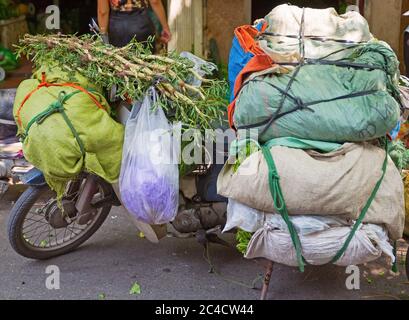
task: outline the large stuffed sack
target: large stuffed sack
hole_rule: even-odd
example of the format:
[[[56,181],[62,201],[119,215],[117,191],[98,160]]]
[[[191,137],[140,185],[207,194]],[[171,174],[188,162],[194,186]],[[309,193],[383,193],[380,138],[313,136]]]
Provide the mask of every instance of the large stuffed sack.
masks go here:
[[[304,41],[305,57],[312,59],[319,59],[331,54],[327,59],[334,60],[344,58],[351,53],[347,48],[351,48],[356,43],[367,42],[373,40],[368,23],[365,18],[357,12],[349,12],[340,16],[334,8],[322,9],[301,8],[285,4],[273,9],[265,18],[268,24],[267,33],[261,37],[260,45],[272,58],[276,55],[298,57],[298,61],[301,55],[299,42],[298,38],[301,32],[304,36]],[[268,33],[276,35],[270,37]]]
[[[323,154],[315,151],[307,151],[278,146],[272,147],[271,152],[277,168],[280,184],[288,210],[290,215],[336,215],[355,220],[357,219],[382,175],[382,166],[385,159],[385,150],[367,143],[356,144],[348,143],[333,152]],[[270,191],[268,175],[269,169],[261,151],[251,154],[235,171],[235,165],[229,160],[219,175],[218,182],[218,194],[236,200],[250,207],[264,212],[277,213]],[[397,169],[392,160],[388,157],[387,169],[381,185],[365,217],[364,222],[376,224],[384,224],[387,228],[392,239],[398,239],[402,236],[405,218],[403,185],[400,173]]]
[[[256,232],[250,240],[245,257],[249,259],[258,258],[264,258],[279,263],[291,266],[297,266],[298,264],[296,252],[290,234],[286,229],[281,227],[281,223],[276,224],[270,222]],[[355,234],[346,250],[335,264],[341,266],[358,265],[373,261],[379,258],[383,252],[387,255],[394,261],[393,251],[392,247],[388,242],[387,232],[382,227],[372,224],[365,224]],[[299,235],[303,256],[309,264],[316,265],[323,265],[329,263],[341,249],[350,233],[352,228],[349,226],[335,226],[321,231],[311,232],[300,232]],[[311,226],[315,217],[305,217],[306,223]],[[276,220],[283,219],[278,214]],[[301,225],[302,229],[302,221],[300,218]]]
[[[83,77],[76,75],[74,87],[64,85],[71,80],[73,75],[69,75],[54,67],[36,74],[36,78],[23,81],[18,88],[14,106],[14,116],[19,128],[19,134],[24,136],[23,149],[25,157],[35,166],[42,171],[50,187],[61,197],[68,181],[77,177],[83,171],[95,174],[112,183],[117,181],[120,171],[124,130],[123,126],[112,119],[110,115],[111,111],[109,106],[102,94]],[[59,111],[59,107],[63,107],[66,117]],[[45,79],[39,80],[45,71]],[[64,84],[63,86],[53,86],[57,84]],[[77,88],[84,88],[83,92]],[[46,80],[46,86],[42,80]],[[50,106],[54,108],[51,112]]]
[[[224,233],[234,229],[239,229],[250,233],[254,233],[263,227],[266,223],[273,224],[280,230],[288,230],[287,224],[279,214],[260,211],[245,205],[233,199],[228,199],[226,222],[222,233]],[[289,217],[298,234],[307,234],[326,230],[335,227],[350,226],[352,223],[341,216],[327,216],[325,215],[319,216],[296,215]]]
[[[400,106],[395,97],[399,95],[397,90],[398,68],[398,61],[393,51],[386,44],[375,42],[360,47],[350,56],[350,60],[342,62],[347,64],[352,63],[369,68],[341,66],[322,64],[307,64],[300,68],[297,74],[293,71],[289,73],[275,73],[274,69],[252,74],[244,84],[238,94],[232,119],[236,129],[252,129],[259,133],[258,139],[263,142],[280,137],[288,137],[335,142],[356,142],[369,140],[383,136],[395,128],[400,116]],[[286,89],[295,76],[287,95],[285,95]]]
[[[237,228],[254,234],[247,245],[245,250],[247,258],[266,258],[272,261],[292,266],[298,266],[296,253],[287,224],[281,215],[262,212],[229,198],[227,213],[227,221],[224,232]],[[302,254],[309,264],[320,265],[330,262],[340,250],[346,241],[348,236],[352,231],[353,222],[336,216],[313,216],[300,215],[289,217],[301,241]],[[395,261],[393,250],[384,227],[371,224],[363,224],[355,233],[345,251],[335,263],[342,266],[355,265],[375,260],[383,253],[390,257],[392,262]]]

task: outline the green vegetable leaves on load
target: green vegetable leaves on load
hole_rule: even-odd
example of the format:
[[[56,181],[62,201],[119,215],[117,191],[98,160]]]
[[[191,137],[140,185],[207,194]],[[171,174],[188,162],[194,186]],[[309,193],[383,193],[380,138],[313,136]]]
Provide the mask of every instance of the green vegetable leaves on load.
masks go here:
[[[246,253],[248,246],[249,243],[253,235],[252,233],[239,229],[236,234],[236,238],[237,242],[238,242],[236,247],[240,253],[241,252],[244,255]]]
[[[394,142],[393,142],[389,150],[389,154],[395,164],[400,171],[405,170],[409,168],[409,150],[407,149],[402,141],[396,141]]]
[[[207,78],[202,77],[194,68],[194,64],[190,59],[180,57],[177,53],[170,53],[166,55],[153,55],[148,47],[134,40],[122,48],[116,48],[103,42],[99,37],[87,35],[81,37],[60,35],[27,35],[21,40],[17,50],[18,54],[30,57],[37,67],[44,65],[56,65],[73,75],[77,72],[89,79],[93,83],[106,89],[116,86],[118,96],[135,100],[141,100],[150,86],[154,83],[160,94],[160,105],[167,113],[170,121],[179,121],[189,128],[211,129],[214,121],[218,120],[222,121],[227,103],[228,86],[226,81],[217,79],[208,79],[213,75],[207,74]],[[201,87],[190,84],[192,78],[201,81]]]
[[[252,140],[245,140],[243,145],[238,144],[237,147],[238,148],[236,156],[236,160],[233,166],[233,172],[237,172],[237,171],[243,162],[252,154],[259,151],[260,147],[258,143]]]

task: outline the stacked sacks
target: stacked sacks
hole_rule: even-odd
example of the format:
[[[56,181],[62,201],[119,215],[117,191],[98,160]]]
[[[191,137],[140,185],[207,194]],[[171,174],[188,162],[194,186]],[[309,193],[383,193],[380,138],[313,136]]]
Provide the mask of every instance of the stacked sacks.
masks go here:
[[[285,198],[286,206],[290,215],[314,215],[337,216],[342,215],[351,220],[356,220],[371,194],[377,182],[382,176],[382,167],[385,157],[385,150],[367,143],[356,144],[348,143],[331,152],[321,153],[315,151],[276,146],[270,148],[280,179],[280,187]],[[221,195],[239,201],[243,204],[261,211],[270,212],[276,212],[269,189],[269,168],[261,151],[249,155],[235,172],[233,164],[226,164],[219,176],[218,185],[218,191]],[[384,178],[372,204],[366,214],[364,222],[386,225],[392,239],[399,239],[403,233],[404,215],[403,190],[402,177],[389,156]],[[242,185],[246,185],[246,192],[243,192]]]
[[[26,159],[43,172],[47,182],[54,191],[60,196],[64,193],[66,185],[69,181],[76,178],[84,171],[95,174],[112,183],[118,179],[120,170],[124,131],[123,126],[111,118],[111,109],[99,89],[90,83],[83,77],[77,74],[74,77],[57,68],[44,68],[35,73],[34,78],[22,82],[18,88],[14,105],[14,115],[23,144],[23,149]]]
[[[264,50],[264,54],[256,55],[241,73],[247,72],[249,65],[256,64],[259,68],[251,68],[252,73],[244,80],[239,76],[240,86],[236,81],[234,102],[229,106],[230,123],[237,129],[258,129],[260,133],[260,141],[265,142],[273,138],[290,136],[306,139],[342,142],[349,141],[365,141],[383,136],[395,127],[400,115],[399,103],[394,99],[399,96],[398,85],[399,73],[397,56],[386,43],[374,40],[365,19],[355,11],[339,17],[334,9],[319,10],[315,9],[303,9],[287,5],[283,5],[274,9],[266,18],[268,25],[266,31],[259,36],[258,46]],[[297,39],[302,28],[302,40]]]
[[[270,151],[277,171],[272,174],[262,151],[254,152],[237,167],[233,160],[227,163],[219,176],[218,185],[218,193],[229,198],[226,231],[236,228],[255,233],[250,242],[246,254],[247,258],[263,257],[292,266],[297,265],[296,252],[289,228],[285,221],[287,215],[294,226],[300,239],[303,256],[308,263],[317,265],[330,262],[342,249],[342,254],[334,263],[340,265],[360,264],[377,259],[383,252],[391,256],[392,248],[387,239],[397,240],[402,236],[405,217],[401,176],[390,157],[385,161],[385,150],[367,143],[347,143],[329,152],[322,153],[315,150],[307,150],[278,146],[267,147]],[[269,177],[276,178],[281,191],[272,190]],[[355,220],[360,221],[348,245],[343,247],[356,224]],[[275,196],[274,192],[282,194],[285,203],[286,213],[280,209],[283,205],[279,196]],[[379,190],[373,191],[380,180]],[[327,223],[322,228],[322,221]]]
[[[232,156],[219,176],[218,192],[229,199],[227,230],[237,228],[254,233],[246,249],[246,258],[264,257],[276,262],[303,267],[305,262],[313,264],[335,263],[340,265],[359,264],[377,259],[383,251],[394,260],[389,240],[397,240],[402,236],[405,218],[402,178],[399,171],[377,139],[386,136],[400,120],[400,106],[398,84],[399,75],[397,58],[388,45],[374,40],[365,19],[355,11],[339,17],[333,9],[322,10],[306,9],[285,5],[276,8],[265,19],[268,24],[266,31],[253,38],[257,45],[264,53],[253,56],[235,80],[235,99],[229,107],[230,125],[239,132]],[[244,153],[244,159],[237,156]],[[324,29],[321,21],[326,21]]]

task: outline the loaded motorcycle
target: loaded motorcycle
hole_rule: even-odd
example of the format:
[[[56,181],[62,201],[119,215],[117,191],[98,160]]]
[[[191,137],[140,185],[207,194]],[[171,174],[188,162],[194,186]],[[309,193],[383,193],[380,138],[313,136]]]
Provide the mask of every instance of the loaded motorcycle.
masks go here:
[[[65,254],[74,250],[92,236],[103,224],[113,206],[121,206],[120,195],[118,184],[111,185],[99,177],[86,173],[69,183],[60,202],[48,186],[41,171],[35,168],[24,171],[16,172],[18,179],[29,187],[16,202],[11,211],[8,226],[8,235],[12,248],[19,254],[25,257],[35,259],[46,259]],[[227,145],[221,150],[217,150],[211,155],[208,151],[206,165],[199,165],[180,181],[179,209],[175,219],[167,225],[153,226],[137,221],[130,215],[136,226],[145,236],[150,241],[156,243],[169,232],[173,235],[181,238],[195,236],[200,244],[204,245],[206,254],[210,242],[231,246],[218,237],[217,233],[225,224],[227,219],[226,214],[227,200],[217,194],[216,187],[217,177],[223,165],[213,163],[218,151],[226,155]],[[262,289],[261,298],[265,300],[272,272],[273,263],[268,261],[266,265],[266,272]],[[406,273],[409,274],[409,255],[406,254]]]
[[[56,195],[47,185],[43,175],[38,169],[33,168],[26,172],[18,174],[20,181],[29,186],[17,201],[11,211],[8,227],[8,234],[11,245],[16,252],[25,257],[35,259],[46,259],[65,254],[74,250],[92,236],[103,224],[113,206],[121,206],[120,194],[118,184],[111,185],[99,177],[85,173],[69,183],[61,202],[57,200]],[[170,232],[173,236],[184,238],[191,236],[195,236],[199,243],[205,246],[205,253],[210,242],[228,246],[230,245],[218,237],[217,233],[226,223],[227,200],[217,194],[216,187],[217,177],[223,165],[213,163],[217,152],[223,152],[226,160],[226,144],[222,150],[215,150],[212,156],[207,152],[206,165],[199,165],[180,181],[179,209],[175,219],[167,225],[153,226],[140,222],[131,217],[137,228],[142,232],[149,241],[156,243]],[[266,270],[261,296],[262,300],[266,298],[272,271],[273,263],[261,261]],[[409,255],[406,254],[406,273],[409,274]]]
[[[61,200],[57,199],[56,195],[47,185],[43,175],[38,169],[33,168],[27,172],[19,174],[19,179],[29,187],[21,196],[12,208],[8,228],[8,233],[11,245],[16,252],[28,258],[39,259],[47,259],[70,252],[83,243],[95,233],[104,222],[113,206],[121,206],[119,186],[109,184],[101,178],[91,174],[85,173],[69,183]],[[204,165],[199,165],[191,170],[189,175],[182,179],[179,200],[179,207],[177,216],[169,225],[151,226],[132,219],[139,230],[143,232],[147,239],[153,242],[158,242],[160,238],[166,235],[168,228],[177,236],[182,236],[196,234],[202,243],[208,239],[217,239],[211,234],[213,229],[224,225],[226,221],[226,214],[227,200],[217,195],[216,186],[217,176],[223,165],[211,164],[217,152],[222,152],[224,157],[226,147],[223,143],[223,150],[208,152],[204,152],[207,157]],[[132,103],[119,100],[114,86],[108,94],[109,101],[117,106],[118,114],[118,120],[125,125],[132,109]],[[89,26],[92,33],[99,35],[98,25],[93,19]],[[223,243],[220,239],[216,242]]]
[[[11,210],[8,227],[8,236],[13,249],[19,254],[25,257],[35,259],[47,259],[67,253],[73,250],[90,238],[100,227],[107,217],[113,206],[121,206],[119,184],[111,185],[98,176],[84,173],[75,180],[69,182],[61,201],[57,199],[56,195],[48,186],[42,173],[35,167],[26,172],[18,174],[18,179],[29,187],[19,198]],[[137,228],[142,231],[148,240],[156,243],[170,231],[176,236],[185,237],[189,235],[196,235],[201,242],[211,239],[220,243],[225,243],[220,239],[216,238],[214,232],[224,225],[226,221],[226,214],[227,200],[217,194],[216,187],[217,176],[223,165],[213,164],[211,159],[216,157],[216,149],[213,156],[207,153],[206,164],[198,165],[185,177],[181,179],[179,199],[179,207],[177,216],[169,225],[151,226],[136,220],[132,218]],[[121,104],[122,112],[131,107]]]
[[[28,258],[45,259],[64,254],[73,250],[83,243],[97,231],[108,215],[112,207],[121,205],[121,197],[118,186],[109,184],[99,177],[85,173],[69,183],[61,200],[57,199],[55,194],[49,189],[41,172],[34,168],[27,173],[21,175],[21,180],[29,186],[27,190],[17,201],[11,212],[8,228],[9,238],[12,246],[16,252]],[[207,246],[209,241],[227,245],[214,232],[226,223],[226,199],[217,195],[216,186],[217,177],[223,165],[217,165],[209,160],[208,165],[200,166],[194,170],[181,184],[179,208],[176,218],[167,226],[151,226],[135,221],[136,226],[144,233],[148,240],[156,242],[165,235],[168,229],[173,229],[175,234],[182,237],[186,235],[195,235],[199,242]],[[265,297],[272,270],[272,262],[269,262],[263,288],[262,297]],[[208,158],[213,159],[215,155],[207,153]],[[221,152],[226,153],[226,148]]]

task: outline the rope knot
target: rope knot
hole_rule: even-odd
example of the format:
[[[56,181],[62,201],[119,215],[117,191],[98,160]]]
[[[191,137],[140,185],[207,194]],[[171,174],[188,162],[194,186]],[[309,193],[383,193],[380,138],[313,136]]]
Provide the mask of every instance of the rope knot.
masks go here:
[[[295,100],[296,103],[299,108],[302,109],[304,107],[304,103],[300,97],[296,97]]]
[[[54,102],[50,105],[48,109],[47,109],[37,117],[36,121],[37,125],[43,123],[46,118],[55,113],[63,113],[64,111],[64,107],[63,105],[65,101],[67,96],[65,92],[61,91],[59,94],[58,100]]]
[[[278,173],[279,172],[271,172],[271,175],[274,180],[276,180],[276,182],[280,181],[280,177]]]

